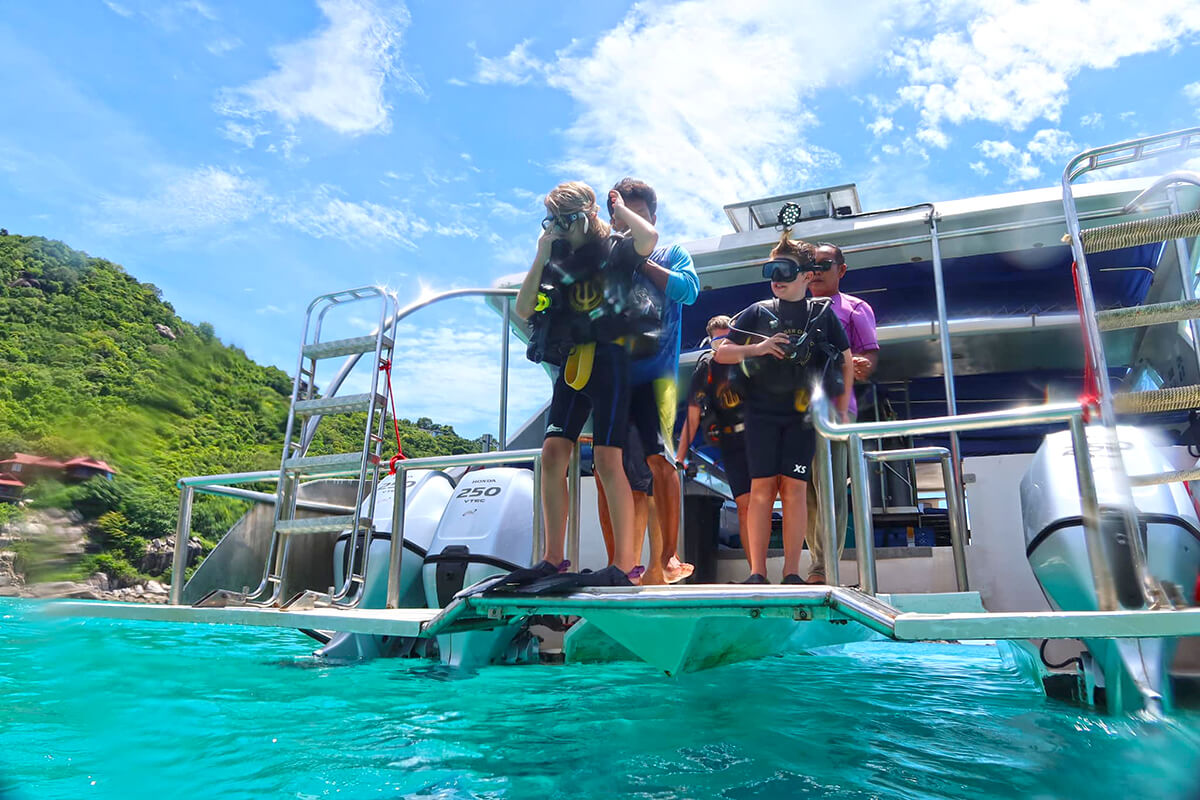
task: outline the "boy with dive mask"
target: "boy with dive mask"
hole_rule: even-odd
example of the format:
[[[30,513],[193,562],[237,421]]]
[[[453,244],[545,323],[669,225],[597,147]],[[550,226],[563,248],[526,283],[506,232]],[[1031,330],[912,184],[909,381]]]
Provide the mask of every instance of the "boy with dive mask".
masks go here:
[[[751,481],[747,528],[751,574],[745,583],[766,584],[766,560],[770,537],[772,508],[777,493],[783,501],[784,584],[802,584],[799,569],[807,519],[807,492],[816,435],[807,414],[812,381],[822,380],[842,420],[846,418],[853,379],[853,363],[846,332],[826,299],[805,297],[816,270],[828,267],[816,263],[812,245],[791,239],[786,228],[762,269],[774,297],[748,306],[733,319],[729,340],[714,352],[714,361],[726,364],[742,363],[746,377],[746,450]]]

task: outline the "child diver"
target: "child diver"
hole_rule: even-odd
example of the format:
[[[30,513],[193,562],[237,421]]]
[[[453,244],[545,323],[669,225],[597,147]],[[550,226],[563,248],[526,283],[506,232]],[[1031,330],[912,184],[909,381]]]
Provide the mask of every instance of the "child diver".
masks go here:
[[[798,574],[807,518],[806,496],[816,436],[807,413],[811,386],[820,379],[828,396],[833,397],[840,419],[846,420],[853,377],[853,362],[848,339],[827,298],[806,297],[807,287],[818,268],[811,244],[792,240],[786,228],[763,267],[763,277],[769,280],[774,299],[760,301],[743,310],[732,320],[730,340],[714,351],[714,361],[727,364],[741,363],[746,379],[745,440],[751,482],[747,526],[751,575],[744,583],[765,584],[773,502],[778,492],[783,502],[784,585],[806,583]]]
[[[537,312],[552,312],[555,321],[549,329],[550,343],[545,361],[562,364],[554,385],[542,450],[542,496],[546,533],[544,560],[530,569],[513,572],[504,582],[511,587],[547,578],[567,569],[564,550],[568,503],[567,470],[573,446],[590,414],[593,418],[594,470],[606,492],[614,528],[615,552],[612,567],[582,576],[577,585],[630,585],[640,558],[640,538],[635,530],[633,498],[622,464],[622,448],[629,431],[629,360],[624,338],[628,333],[628,312],[623,305],[634,275],[656,246],[658,236],[651,223],[629,210],[618,192],[609,192],[614,217],[630,229],[628,237],[615,234],[599,216],[594,190],[582,182],[568,182],[555,187],[543,200],[547,210],[535,257],[516,299],[515,314],[527,320]],[[558,308],[546,308],[557,300]]]

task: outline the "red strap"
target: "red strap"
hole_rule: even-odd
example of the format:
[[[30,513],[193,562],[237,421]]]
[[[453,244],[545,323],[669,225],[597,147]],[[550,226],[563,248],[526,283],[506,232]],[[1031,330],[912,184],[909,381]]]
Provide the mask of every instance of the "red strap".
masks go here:
[[[1083,412],[1082,416],[1084,423],[1089,422],[1092,414],[1099,406],[1099,382],[1092,365],[1093,361],[1093,354],[1083,317],[1083,300],[1078,275],[1078,262],[1072,262],[1072,275],[1077,306],[1079,311],[1083,340],[1084,358],[1083,391],[1079,399]]]
[[[398,424],[398,420],[395,409],[394,393],[392,388],[391,371],[391,360],[382,360],[379,369],[386,372],[388,391],[388,395],[391,405],[394,428],[397,448],[397,454],[393,456],[389,463],[390,474],[396,474],[396,462],[407,458],[402,451],[401,439]]]

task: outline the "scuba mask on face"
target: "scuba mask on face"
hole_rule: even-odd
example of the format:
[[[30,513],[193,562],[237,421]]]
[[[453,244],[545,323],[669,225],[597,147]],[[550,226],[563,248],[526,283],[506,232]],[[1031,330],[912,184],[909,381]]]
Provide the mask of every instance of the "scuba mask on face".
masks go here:
[[[575,221],[581,218],[584,220],[583,231],[586,235],[590,228],[590,220],[587,214],[583,211],[577,211],[566,214],[558,215],[550,215],[543,219],[541,223],[543,230],[548,230],[553,226],[562,233],[566,233]]]

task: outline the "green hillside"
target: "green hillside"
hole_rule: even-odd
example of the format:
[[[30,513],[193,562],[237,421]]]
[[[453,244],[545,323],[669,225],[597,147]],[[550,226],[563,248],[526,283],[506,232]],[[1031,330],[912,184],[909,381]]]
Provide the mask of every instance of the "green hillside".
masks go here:
[[[144,540],[172,533],[178,494],[173,482],[181,476],[278,468],[292,379],[279,369],[257,365],[240,349],[222,344],[209,323],[192,324],[180,318],[155,285],[139,282],[117,265],[72,249],[60,242],[0,232],[0,459],[18,450],[62,459],[84,454],[105,460],[119,471],[117,479],[65,487],[49,482],[33,487],[26,496],[43,505],[74,508],[93,521],[113,511],[96,530],[96,548],[112,551],[101,566],[122,555],[135,562]],[[401,436],[407,456],[475,452],[477,443],[457,436],[452,429],[421,418],[416,425],[401,419]],[[236,501],[202,496],[195,509],[194,532],[214,542],[246,507]],[[311,453],[356,451],[361,445],[361,422],[350,418],[325,419]],[[167,338],[155,325],[167,326],[176,338]],[[86,562],[77,571],[97,566]]]

